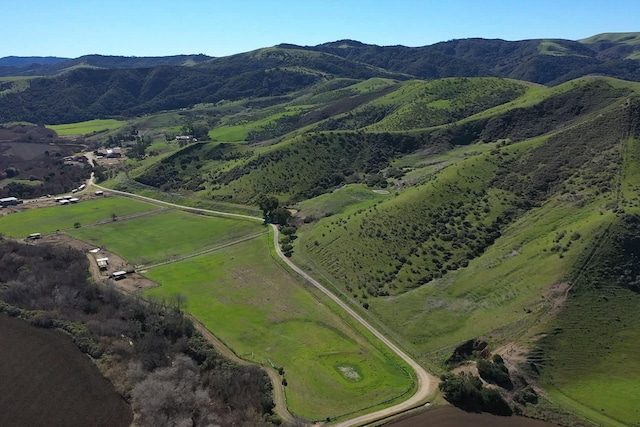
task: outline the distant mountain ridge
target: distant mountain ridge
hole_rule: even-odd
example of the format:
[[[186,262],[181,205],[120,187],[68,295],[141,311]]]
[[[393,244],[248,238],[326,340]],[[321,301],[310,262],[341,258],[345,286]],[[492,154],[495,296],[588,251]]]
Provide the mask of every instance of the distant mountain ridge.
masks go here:
[[[188,66],[207,61],[214,58],[202,54],[192,55],[180,55],[156,57],[114,56],[91,54],[72,59],[68,58],[46,57],[10,57],[0,58],[0,76],[48,76],[79,67],[115,69],[126,68],[150,68],[167,65]]]
[[[8,56],[6,57],[0,58],[0,66],[5,67],[20,67],[32,65],[39,65],[52,64],[65,61],[70,60],[70,58],[66,58],[50,56],[45,57],[39,56],[19,57],[21,56]]]
[[[191,106],[200,103],[214,103],[224,100],[288,95],[320,81],[338,78],[364,79],[380,77],[398,80],[417,79],[429,80],[448,77],[500,77],[527,81],[552,86],[586,75],[602,75],[640,82],[640,33],[606,33],[581,40],[543,39],[512,41],[473,38],[448,41],[422,47],[378,46],[351,40],[343,40],[312,46],[281,45],[214,59],[205,55],[181,55],[162,57],[132,57],[88,55],[68,60],[60,58],[51,62],[17,66],[0,66],[0,76],[35,77],[31,79],[0,82],[0,122],[23,120],[50,124],[116,116],[129,116]],[[19,58],[2,58],[0,63],[20,63]]]

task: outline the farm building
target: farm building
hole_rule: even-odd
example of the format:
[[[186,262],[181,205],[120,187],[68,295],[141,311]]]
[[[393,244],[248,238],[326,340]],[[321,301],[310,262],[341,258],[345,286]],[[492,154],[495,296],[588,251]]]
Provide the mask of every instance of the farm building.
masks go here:
[[[111,278],[113,278],[115,280],[119,280],[125,278],[127,273],[126,271],[117,271],[113,273],[112,272]]]
[[[97,196],[103,196],[104,194],[104,192],[100,190],[97,191],[96,190],[94,194]]]
[[[28,236],[28,239],[33,240],[42,238],[41,237],[41,233],[33,233]]]
[[[78,191],[81,191],[85,189],[86,188],[86,184],[83,184],[78,187]]]
[[[63,199],[59,201],[60,205],[66,205],[70,203],[68,199]]]
[[[76,203],[79,202],[80,199],[78,198],[72,198],[68,199],[68,202],[72,203]]]
[[[3,207],[14,206],[22,203],[23,202],[15,197],[8,197],[6,198],[1,198],[0,201],[0,205]]]
[[[100,248],[95,248],[90,250],[89,251],[89,252],[94,254],[99,252],[100,250]]]
[[[105,258],[98,258],[97,257],[96,262],[100,270],[103,270],[107,269],[108,265],[108,257],[103,257]]]

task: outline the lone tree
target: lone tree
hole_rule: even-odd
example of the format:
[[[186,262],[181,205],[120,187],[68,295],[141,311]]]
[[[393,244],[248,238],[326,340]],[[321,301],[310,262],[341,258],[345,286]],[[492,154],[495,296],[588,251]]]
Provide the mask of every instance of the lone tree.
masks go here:
[[[279,205],[278,199],[273,196],[269,196],[263,195],[258,200],[258,204],[260,208],[263,212],[263,217],[267,223],[271,218],[273,211],[277,209]]]
[[[279,206],[279,202],[277,198],[273,196],[263,196],[258,199],[258,203],[260,208],[263,212],[263,216],[265,223],[272,223],[285,226],[288,222],[289,218],[291,217],[291,213],[285,208]]]

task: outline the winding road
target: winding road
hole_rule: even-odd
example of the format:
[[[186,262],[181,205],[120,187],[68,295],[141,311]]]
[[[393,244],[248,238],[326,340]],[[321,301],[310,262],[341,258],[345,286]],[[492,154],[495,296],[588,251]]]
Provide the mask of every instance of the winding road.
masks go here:
[[[407,400],[390,407],[340,422],[334,425],[339,427],[362,426],[383,419],[419,406],[427,402],[427,398],[435,392],[439,381],[438,378],[429,373],[412,358],[376,329],[353,309],[338,297],[292,262],[289,258],[284,255],[279,246],[279,231],[276,225],[271,224],[274,234],[274,244],[277,254],[286,264],[290,268],[314,286],[343,309],[391,350],[413,369],[417,380],[417,392]],[[263,218],[246,215],[185,206],[131,193],[111,189],[95,184],[93,174],[91,175],[90,184],[104,191],[157,204],[169,206],[184,210],[238,218],[263,222]]]

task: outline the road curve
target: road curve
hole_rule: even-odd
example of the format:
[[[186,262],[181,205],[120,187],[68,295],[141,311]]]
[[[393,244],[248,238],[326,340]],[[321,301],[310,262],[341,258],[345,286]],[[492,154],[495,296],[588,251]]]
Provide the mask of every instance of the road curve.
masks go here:
[[[418,383],[418,390],[412,397],[405,401],[391,407],[357,417],[335,424],[335,426],[343,427],[363,425],[410,409],[424,403],[429,396],[435,392],[439,380],[434,376],[430,374],[419,364],[371,325],[354,310],[343,301],[304,271],[297,266],[287,257],[283,254],[278,243],[279,231],[276,225],[271,224],[274,234],[274,245],[278,255],[289,267],[322,292],[343,309],[395,353],[415,371]]]
[[[274,244],[277,255],[294,271],[318,289],[338,305],[382,342],[414,370],[418,384],[416,393],[407,400],[393,406],[337,423],[335,426],[340,427],[360,426],[406,411],[425,403],[427,398],[435,392],[439,381],[437,377],[430,374],[407,354],[371,325],[360,315],[337,296],[300,268],[284,255],[279,246],[279,231],[276,225],[271,224],[274,234]],[[200,208],[193,208],[121,191],[106,188],[98,185],[91,178],[91,184],[102,190],[155,203],[193,211],[251,220],[264,221],[263,218],[255,217],[247,215],[230,213]]]

